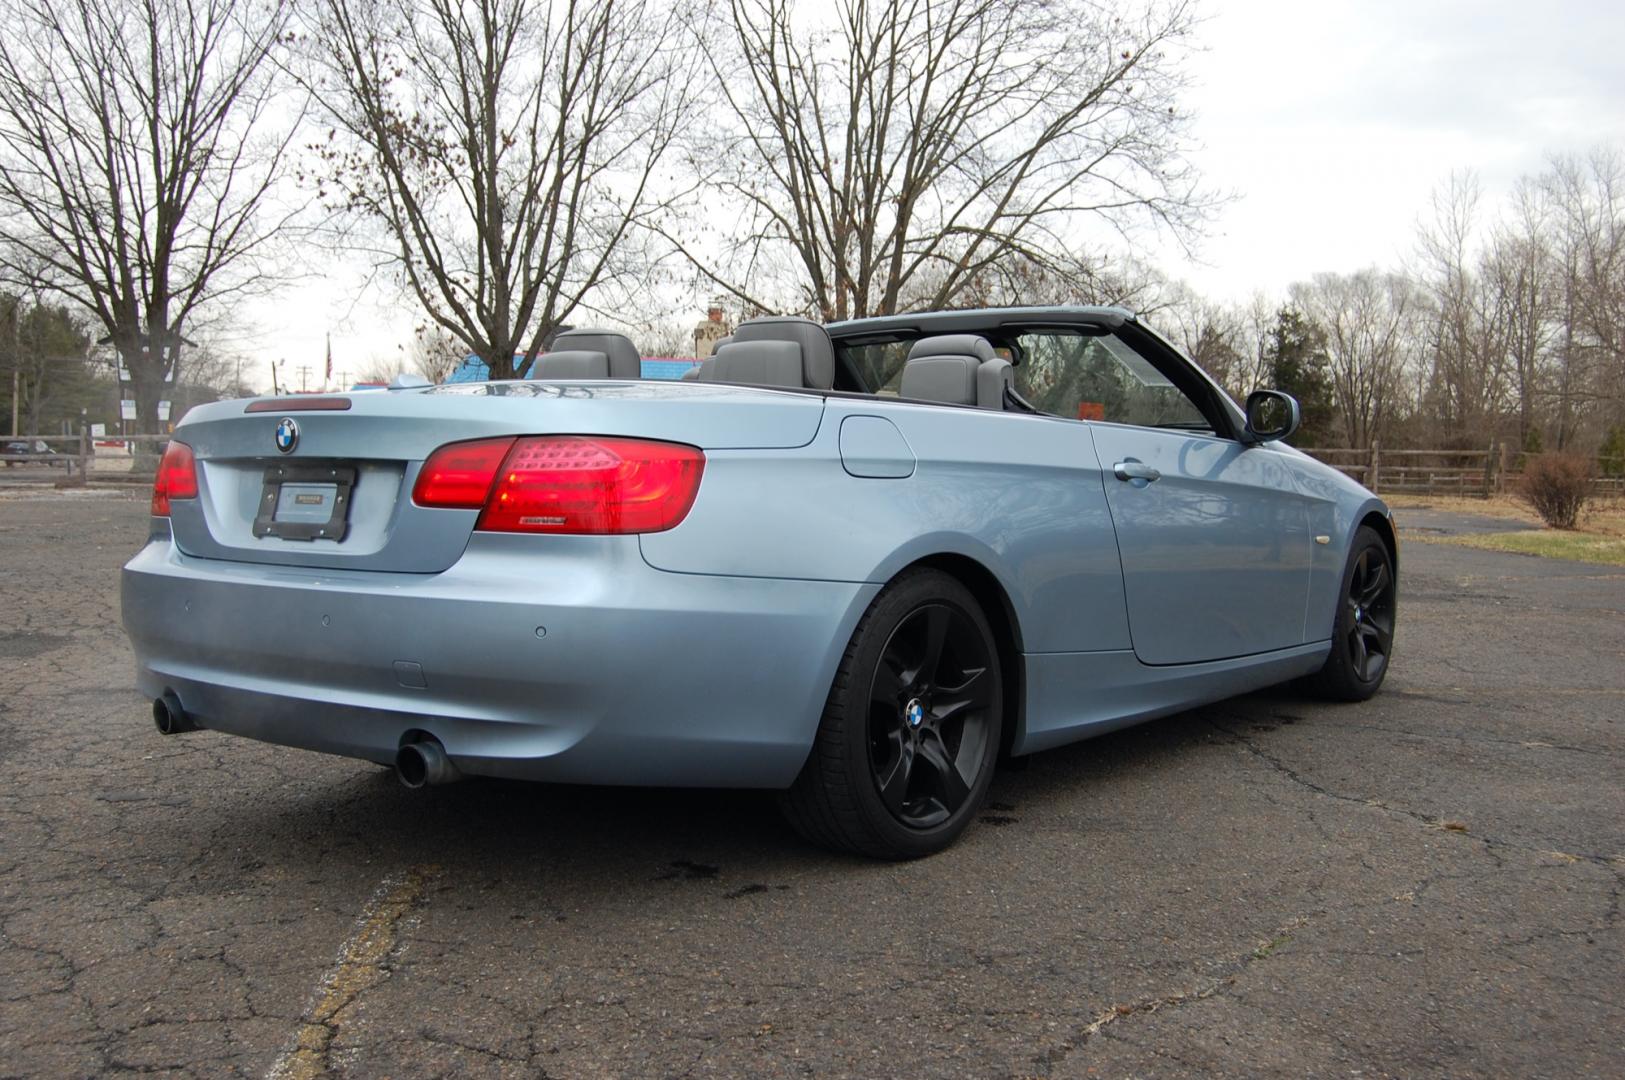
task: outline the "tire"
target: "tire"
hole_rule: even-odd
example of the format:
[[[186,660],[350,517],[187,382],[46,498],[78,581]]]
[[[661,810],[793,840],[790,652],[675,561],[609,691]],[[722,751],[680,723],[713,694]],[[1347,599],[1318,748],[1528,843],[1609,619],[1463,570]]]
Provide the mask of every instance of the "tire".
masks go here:
[[[882,591],[859,622],[840,662],[809,757],[793,785],[779,797],[783,814],[802,836],[820,846],[890,860],[912,859],[936,853],[951,845],[981,808],[995,767],[1003,721],[1002,675],[991,627],[970,592],[948,573],[921,568],[901,575]]]
[[[1357,531],[1342,578],[1332,633],[1332,649],[1322,669],[1305,680],[1306,689],[1328,699],[1355,702],[1369,699],[1380,689],[1391,663],[1397,615],[1397,582],[1390,550],[1380,535],[1367,525]]]

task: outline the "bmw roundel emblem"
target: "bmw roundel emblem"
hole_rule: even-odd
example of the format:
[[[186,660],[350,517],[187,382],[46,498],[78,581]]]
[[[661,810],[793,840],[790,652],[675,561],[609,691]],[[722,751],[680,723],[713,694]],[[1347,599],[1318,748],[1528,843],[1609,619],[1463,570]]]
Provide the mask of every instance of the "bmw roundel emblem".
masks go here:
[[[278,422],[275,429],[274,438],[275,444],[278,450],[283,453],[288,453],[294,450],[299,440],[299,428],[295,420],[290,417],[283,417]]]
[[[923,722],[925,712],[923,704],[919,699],[913,699],[908,702],[905,708],[905,717],[908,724],[911,728],[919,728]]]

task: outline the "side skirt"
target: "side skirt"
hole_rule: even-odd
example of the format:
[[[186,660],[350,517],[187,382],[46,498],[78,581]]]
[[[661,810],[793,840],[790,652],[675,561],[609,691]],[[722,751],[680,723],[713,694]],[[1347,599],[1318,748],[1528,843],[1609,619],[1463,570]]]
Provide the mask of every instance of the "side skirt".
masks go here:
[[[1329,652],[1329,640],[1251,656],[1188,665],[1150,666],[1139,662],[1132,650],[1102,652],[1028,654],[1024,657],[1027,675],[1026,723],[1011,751],[1016,755],[1040,751],[1286,681],[1319,670]]]

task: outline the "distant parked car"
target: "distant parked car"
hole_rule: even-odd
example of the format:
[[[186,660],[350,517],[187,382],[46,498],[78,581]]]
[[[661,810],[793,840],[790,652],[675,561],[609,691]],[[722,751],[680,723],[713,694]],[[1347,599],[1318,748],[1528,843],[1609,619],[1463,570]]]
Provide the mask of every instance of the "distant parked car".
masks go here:
[[[8,468],[21,464],[28,464],[39,461],[51,466],[65,466],[67,458],[52,449],[42,440],[10,440],[0,445],[0,455],[6,458],[5,464]]]

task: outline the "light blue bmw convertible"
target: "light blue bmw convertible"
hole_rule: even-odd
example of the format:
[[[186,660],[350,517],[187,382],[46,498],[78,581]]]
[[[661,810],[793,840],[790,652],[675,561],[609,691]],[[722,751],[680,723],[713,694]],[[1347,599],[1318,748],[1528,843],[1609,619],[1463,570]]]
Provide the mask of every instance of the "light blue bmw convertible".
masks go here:
[[[907,858],[942,850],[975,818],[996,763],[1288,679],[1345,701],[1376,693],[1393,655],[1397,542],[1388,508],[1358,484],[1285,445],[1299,421],[1292,398],[1260,390],[1241,408],[1164,340],[1122,309],[1065,307],[911,314],[822,325],[793,317],[749,320],[685,381],[642,381],[633,343],[612,332],[562,333],[527,380],[410,387],[349,395],[228,401],[193,409],[168,443],[153,491],[150,540],[122,573],[123,618],[160,731],[214,730],[392,765],[410,787],[475,775],[600,784],[778,788],[788,820],[814,842],[880,857]]]

